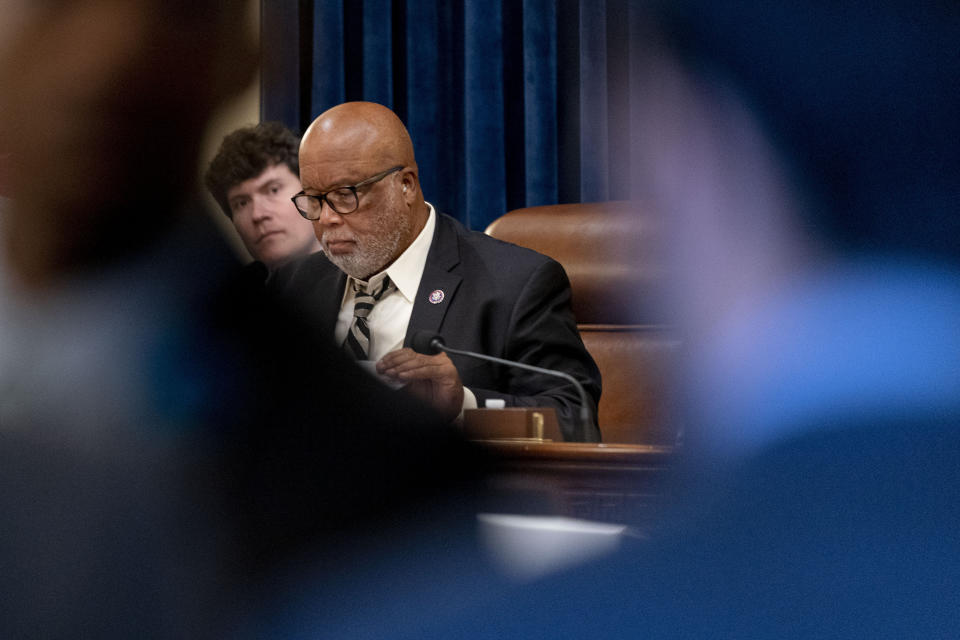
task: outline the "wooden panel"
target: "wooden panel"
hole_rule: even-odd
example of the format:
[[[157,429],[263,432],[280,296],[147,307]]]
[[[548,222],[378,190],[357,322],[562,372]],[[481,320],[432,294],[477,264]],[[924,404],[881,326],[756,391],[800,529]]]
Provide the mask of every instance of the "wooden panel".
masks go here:
[[[665,477],[670,468],[673,451],[670,447],[637,445],[618,445],[575,443],[540,443],[505,441],[489,441],[482,444],[495,455],[497,472],[492,479],[492,487],[509,502],[512,496],[519,510],[532,504],[543,513],[630,525],[635,532],[642,533],[656,523],[662,501]]]
[[[513,407],[498,409],[468,409],[464,411],[464,430],[469,438],[486,440],[505,439],[527,439],[545,441],[562,442],[563,438],[560,431],[555,409],[551,407],[533,408],[522,408]]]

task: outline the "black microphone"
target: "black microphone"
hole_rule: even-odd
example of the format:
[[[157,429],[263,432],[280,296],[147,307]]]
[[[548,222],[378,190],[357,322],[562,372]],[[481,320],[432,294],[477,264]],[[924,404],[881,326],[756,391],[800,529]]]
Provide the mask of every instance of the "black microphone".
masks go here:
[[[581,383],[568,373],[549,369],[478,353],[451,348],[446,346],[442,337],[437,333],[426,330],[416,331],[412,337],[411,346],[415,352],[427,355],[434,355],[442,351],[448,353],[484,360],[507,366],[515,367],[539,373],[562,378],[574,385],[580,397],[581,402],[579,416],[583,433],[587,435],[591,430],[591,416],[586,393]]]

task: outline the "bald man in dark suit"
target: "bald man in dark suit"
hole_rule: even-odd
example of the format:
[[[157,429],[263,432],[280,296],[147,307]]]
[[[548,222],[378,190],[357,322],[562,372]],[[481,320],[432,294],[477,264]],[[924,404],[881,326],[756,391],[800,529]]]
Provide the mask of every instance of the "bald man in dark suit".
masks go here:
[[[454,219],[436,211],[422,196],[412,144],[403,124],[391,110],[371,102],[342,103],[319,116],[305,133],[300,150],[302,193],[294,199],[305,218],[312,219],[324,252],[292,264],[278,273],[274,284],[300,303],[314,319],[319,330],[333,336],[337,343],[350,343],[356,288],[392,283],[370,311],[368,348],[358,357],[374,362],[379,374],[405,385],[431,403],[446,419],[455,419],[464,408],[482,406],[488,398],[504,399],[507,406],[554,406],[566,441],[599,441],[595,410],[600,396],[600,373],[581,341],[570,305],[570,284],[562,267],[550,258],[467,229]],[[449,346],[564,372],[573,376],[585,387],[592,422],[584,425],[578,419],[581,400],[574,386],[555,377],[448,355],[423,355],[410,348],[413,335],[422,330],[440,333]]]

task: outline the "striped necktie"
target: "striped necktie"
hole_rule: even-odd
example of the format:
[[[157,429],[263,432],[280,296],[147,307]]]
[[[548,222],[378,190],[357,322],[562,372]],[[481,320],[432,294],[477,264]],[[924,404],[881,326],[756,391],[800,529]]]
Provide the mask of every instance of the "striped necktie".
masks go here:
[[[371,293],[367,291],[367,286],[355,280],[353,284],[355,294],[354,315],[354,320],[347,334],[344,344],[344,349],[358,360],[364,360],[368,359],[370,344],[370,331],[367,319],[375,304],[395,286],[389,277],[385,277],[377,290]]]

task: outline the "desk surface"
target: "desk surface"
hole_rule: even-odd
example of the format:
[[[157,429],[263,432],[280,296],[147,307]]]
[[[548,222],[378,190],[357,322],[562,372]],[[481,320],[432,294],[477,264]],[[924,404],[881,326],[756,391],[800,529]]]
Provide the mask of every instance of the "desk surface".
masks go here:
[[[540,442],[524,440],[483,440],[478,443],[493,455],[496,470],[495,485],[503,491],[538,492],[549,496],[555,506],[555,514],[592,520],[647,526],[656,519],[656,507],[663,493],[663,482],[671,466],[674,450],[667,446],[552,442]]]
[[[500,458],[508,460],[512,459],[569,461],[579,461],[587,463],[599,463],[666,467],[673,453],[673,448],[667,446],[594,443],[552,442],[542,442],[519,440],[480,440],[480,444]]]

